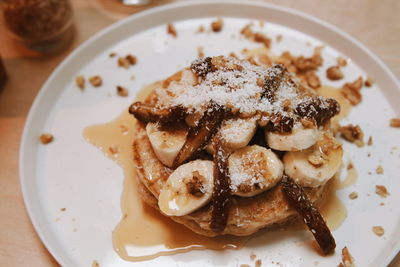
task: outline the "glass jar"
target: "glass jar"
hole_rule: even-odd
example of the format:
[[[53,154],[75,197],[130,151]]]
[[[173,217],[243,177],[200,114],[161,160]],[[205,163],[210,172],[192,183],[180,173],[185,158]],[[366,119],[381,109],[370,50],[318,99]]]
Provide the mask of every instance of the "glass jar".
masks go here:
[[[71,4],[69,0],[3,0],[2,7],[4,24],[13,37],[24,43],[29,47],[39,51],[46,52],[60,46],[60,42],[68,42],[68,37],[64,35],[72,28],[72,20],[73,14]]]

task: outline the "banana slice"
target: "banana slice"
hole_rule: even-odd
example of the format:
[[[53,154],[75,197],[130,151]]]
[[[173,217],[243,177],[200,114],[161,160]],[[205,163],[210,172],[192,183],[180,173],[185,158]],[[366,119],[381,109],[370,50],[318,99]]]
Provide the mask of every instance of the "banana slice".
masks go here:
[[[212,197],[213,187],[213,162],[206,160],[195,160],[179,166],[169,177],[162,189],[159,196],[158,204],[161,211],[168,216],[181,216],[186,215],[198,209],[208,203]]]
[[[318,139],[320,134],[318,129],[314,128],[306,128],[301,127],[292,130],[292,132],[288,134],[284,133],[280,133],[265,131],[266,139],[268,145],[272,148],[276,150],[285,151],[296,151],[305,149],[315,144]]]
[[[342,147],[331,134],[324,132],[315,145],[308,149],[303,151],[293,151],[285,153],[283,160],[285,168],[285,173],[294,179],[298,183],[306,187],[315,187],[323,184],[332,177],[339,169],[341,165],[343,152]]]
[[[171,129],[163,130],[158,123],[148,123],[146,126],[146,132],[149,139],[154,152],[159,160],[166,166],[171,167],[175,158],[186,141],[186,137],[188,132],[187,128],[183,125],[179,125]]]
[[[240,118],[235,118],[224,121],[221,126],[220,133],[224,142],[224,146],[229,150],[236,150],[246,146],[254,135],[257,127],[257,119],[253,117],[253,118],[244,119]],[[213,154],[213,146],[211,142],[207,145],[206,149],[209,153]]]
[[[260,193],[272,187],[278,183],[282,176],[284,167],[281,161],[274,152],[261,146],[255,145],[251,146],[247,146],[236,151],[228,159],[230,177],[231,179],[231,190],[233,194],[244,197],[251,197]]]

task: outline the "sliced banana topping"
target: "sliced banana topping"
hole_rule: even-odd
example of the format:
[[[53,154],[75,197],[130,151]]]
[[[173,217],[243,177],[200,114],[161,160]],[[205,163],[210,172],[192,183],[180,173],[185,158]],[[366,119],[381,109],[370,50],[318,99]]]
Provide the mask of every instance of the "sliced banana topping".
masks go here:
[[[274,152],[261,146],[255,145],[251,146],[247,146],[236,151],[228,159],[230,177],[231,179],[231,190],[233,194],[244,197],[251,197],[260,193],[274,186],[281,178],[283,174],[283,165],[281,161]]]
[[[299,128],[293,129],[291,133],[280,133],[265,131],[266,138],[267,144],[272,148],[276,150],[285,151],[296,151],[305,149],[315,144],[319,137],[320,133],[318,129],[314,128],[306,128],[301,127]]]
[[[186,215],[194,211],[207,204],[211,200],[213,189],[213,162],[206,160],[195,160],[179,166],[169,177],[162,189],[159,196],[158,203],[160,210],[165,214],[169,216],[181,216]]]
[[[240,118],[235,118],[223,121],[221,126],[220,133],[224,142],[224,146],[229,150],[235,150],[246,146],[254,135],[257,127],[257,121],[255,117],[251,118],[244,119]],[[207,145],[206,149],[209,153],[213,154],[213,146],[211,142]]]
[[[315,145],[308,149],[301,151],[296,151],[288,152],[285,154],[283,159],[285,167],[285,173],[294,179],[298,183],[303,186],[310,187],[315,187],[323,184],[332,177],[339,169],[341,165],[343,152],[342,147],[331,134],[324,132]]]
[[[146,132],[149,139],[154,152],[159,160],[166,166],[171,167],[175,158],[184,144],[185,142],[188,131],[186,126],[182,125],[177,125],[170,129],[164,129],[157,123],[148,123],[146,127]]]

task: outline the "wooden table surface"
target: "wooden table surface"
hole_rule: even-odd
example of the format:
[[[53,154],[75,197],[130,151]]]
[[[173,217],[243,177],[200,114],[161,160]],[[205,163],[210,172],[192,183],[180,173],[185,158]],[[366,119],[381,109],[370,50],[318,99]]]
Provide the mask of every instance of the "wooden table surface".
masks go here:
[[[58,266],[56,262],[43,245],[34,230],[25,209],[20,188],[18,167],[19,147],[23,127],[30,107],[35,97],[42,85],[56,66],[76,47],[98,31],[129,14],[139,12],[144,8],[136,8],[122,9],[111,0],[72,0],[75,13],[74,23],[76,32],[74,41],[67,49],[57,55],[47,56],[38,56],[14,42],[6,35],[2,25],[0,25],[0,52],[9,75],[9,79],[6,85],[0,93],[0,140],[1,144],[0,157],[0,266]],[[294,8],[322,19],[340,28],[362,42],[380,57],[392,70],[396,76],[400,77],[400,10],[400,0],[338,0],[334,1],[316,0],[271,0],[270,2]],[[400,253],[390,266],[400,266]],[[153,0],[153,5],[163,4],[170,1]]]

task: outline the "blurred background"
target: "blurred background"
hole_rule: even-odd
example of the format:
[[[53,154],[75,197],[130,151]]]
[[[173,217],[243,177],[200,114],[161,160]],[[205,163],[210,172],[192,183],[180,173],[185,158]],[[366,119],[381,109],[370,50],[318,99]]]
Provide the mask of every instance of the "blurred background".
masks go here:
[[[19,144],[24,124],[30,107],[40,88],[57,65],[79,45],[99,31],[119,20],[146,9],[177,1],[169,0],[81,0],[61,0],[57,1],[41,0],[0,0],[0,89],[0,140],[1,144],[0,155],[0,266],[57,266],[56,262],[44,247],[33,229],[23,204],[20,188],[18,172],[18,156]],[[343,30],[364,44],[375,53],[386,63],[396,76],[400,78],[400,15],[400,0],[337,0],[333,1],[317,0],[270,0],[264,1],[293,8],[324,20]],[[33,16],[39,23],[31,24],[25,20],[28,15]],[[398,255],[390,266],[400,266],[400,259]]]

